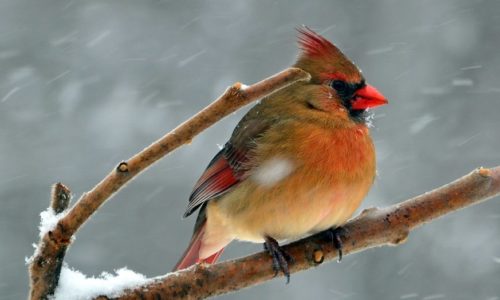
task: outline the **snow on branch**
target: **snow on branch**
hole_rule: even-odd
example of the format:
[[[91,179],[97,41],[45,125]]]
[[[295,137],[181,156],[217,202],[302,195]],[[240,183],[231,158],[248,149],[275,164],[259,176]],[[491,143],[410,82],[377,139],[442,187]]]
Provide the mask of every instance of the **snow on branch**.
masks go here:
[[[71,192],[66,186],[60,183],[55,183],[52,188],[51,199],[51,206],[45,211],[41,213],[40,236],[40,240],[32,257],[28,259],[31,285],[30,299],[47,299],[47,295],[52,295],[58,283],[63,261],[70,239],[62,240],[55,240],[51,233],[56,229],[61,217],[65,216],[71,199]]]
[[[71,269],[64,265],[61,271],[59,283],[54,293],[53,300],[84,300],[91,299],[103,294],[107,295],[110,297],[117,297],[121,295],[125,289],[135,288],[137,286],[146,284],[150,281],[143,275],[132,271],[126,268],[122,268],[115,271],[116,275],[104,272],[99,277],[87,277],[79,271]]]

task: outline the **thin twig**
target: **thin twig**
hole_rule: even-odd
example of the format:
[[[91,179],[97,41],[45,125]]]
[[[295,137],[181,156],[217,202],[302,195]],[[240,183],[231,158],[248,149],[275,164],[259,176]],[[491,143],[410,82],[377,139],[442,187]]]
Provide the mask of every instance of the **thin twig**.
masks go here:
[[[58,223],[56,227],[45,235],[40,242],[38,253],[30,267],[31,293],[31,299],[43,299],[47,297],[48,285],[47,278],[58,278],[60,274],[42,274],[39,272],[54,272],[58,270],[47,267],[37,270],[36,264],[42,261],[49,262],[58,259],[62,261],[65,252],[60,252],[61,247],[66,248],[74,234],[87,219],[109,198],[129,181],[156,161],[180,146],[189,142],[198,134],[224,117],[241,107],[295,82],[310,80],[310,74],[298,68],[290,68],[248,87],[243,88],[241,83],[237,83],[230,87],[216,100],[194,116],[128,160],[122,162],[89,192],[83,194],[73,207],[69,211]]]
[[[357,217],[348,223],[344,227],[348,233],[343,238],[343,250],[346,255],[374,247],[386,245],[398,245],[406,240],[410,231],[434,219],[446,214],[486,200],[500,194],[500,166],[490,169],[481,168],[453,182],[432,191],[392,206],[383,209],[373,208],[365,210]],[[242,289],[272,279],[274,275],[270,256],[265,252],[256,254],[235,260],[227,261],[213,265],[196,265],[189,268],[154,279],[151,283],[133,290],[125,291],[124,295],[115,299],[123,300],[140,299],[200,299]],[[292,273],[314,267],[326,261],[330,261],[337,258],[337,252],[332,242],[325,239],[323,235],[318,234],[287,245],[283,249],[294,258],[294,263],[289,267]],[[105,295],[96,299],[108,299]]]
[[[69,206],[71,199],[71,193],[70,189],[63,184],[61,183],[57,183],[53,185],[51,193],[51,207],[55,213],[56,214],[58,214],[62,212],[69,207]]]

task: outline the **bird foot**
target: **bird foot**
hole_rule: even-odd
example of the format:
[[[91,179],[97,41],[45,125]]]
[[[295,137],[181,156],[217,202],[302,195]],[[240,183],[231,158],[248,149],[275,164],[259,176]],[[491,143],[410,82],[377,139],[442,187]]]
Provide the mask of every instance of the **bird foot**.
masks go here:
[[[342,227],[338,227],[334,228],[331,228],[327,230],[323,231],[327,239],[332,241],[332,242],[334,246],[338,251],[338,257],[337,262],[341,262],[342,261],[343,253],[343,244],[342,239],[345,238],[345,237],[348,232],[348,230]]]
[[[271,255],[273,264],[273,268],[275,272],[276,277],[281,270],[287,279],[286,283],[288,284],[290,280],[289,263],[293,263],[294,259],[280,247],[278,242],[274,239],[268,236],[265,237],[264,249]]]

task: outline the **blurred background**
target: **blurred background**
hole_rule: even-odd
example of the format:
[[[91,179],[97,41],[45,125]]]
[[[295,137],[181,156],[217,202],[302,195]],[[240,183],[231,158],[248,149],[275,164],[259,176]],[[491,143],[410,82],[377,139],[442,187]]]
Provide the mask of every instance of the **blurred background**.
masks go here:
[[[24,259],[32,254],[38,235],[39,213],[48,206],[50,185],[60,180],[72,189],[75,199],[93,186],[121,160],[126,159],[211,102],[236,80],[250,84],[292,65],[297,53],[294,28],[304,23],[336,43],[364,72],[366,79],[388,97],[391,104],[376,110],[372,132],[377,148],[379,178],[362,207],[390,205],[449,182],[479,166],[500,165],[500,54],[500,2],[495,0],[329,1],[163,1],[159,0],[59,1],[0,0],[0,299],[26,299],[28,280]],[[407,243],[399,247],[382,247],[346,257],[341,264],[330,263],[309,271],[293,275],[289,286],[280,278],[220,299],[500,299],[500,198],[445,217],[412,233]],[[168,272],[188,243],[195,217],[181,220],[193,184],[244,113],[242,109],[151,167],[108,202],[80,231],[67,256],[66,263],[90,276],[126,266],[149,277]],[[232,243],[222,259],[246,255],[262,249],[260,245]]]

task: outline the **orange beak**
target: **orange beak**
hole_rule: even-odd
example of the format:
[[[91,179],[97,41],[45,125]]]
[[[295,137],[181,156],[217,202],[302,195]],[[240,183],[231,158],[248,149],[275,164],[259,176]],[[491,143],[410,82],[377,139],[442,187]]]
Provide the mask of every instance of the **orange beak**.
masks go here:
[[[355,97],[352,101],[352,109],[359,110],[376,107],[379,106],[384,105],[388,103],[388,101],[377,89],[370,85],[366,85],[355,93]]]

